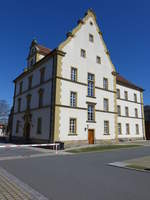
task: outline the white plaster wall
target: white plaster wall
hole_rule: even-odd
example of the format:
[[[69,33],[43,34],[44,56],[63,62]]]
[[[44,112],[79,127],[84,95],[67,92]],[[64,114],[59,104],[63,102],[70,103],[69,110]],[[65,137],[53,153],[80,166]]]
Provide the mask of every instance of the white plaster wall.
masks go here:
[[[71,67],[74,67],[78,69],[78,82],[82,83],[87,84],[87,74],[90,73],[95,74],[95,86],[98,87],[103,88],[103,79],[104,77],[108,79],[109,86],[109,90],[115,91],[114,90],[112,71],[114,71],[107,55],[106,55],[104,46],[102,41],[97,31],[92,18],[90,17],[88,20],[63,49],[66,54],[62,61],[62,77],[70,80],[71,71]],[[87,110],[72,109],[70,108],[61,108],[60,119],[61,117],[60,134],[60,140],[64,141],[75,140],[87,140],[87,131],[84,131],[88,124],[90,129],[91,128],[95,129],[95,139],[115,139],[115,127],[114,114],[110,113],[99,112],[95,112],[95,117],[96,123],[87,123]],[[63,105],[70,106],[70,91],[74,91],[77,92],[77,107],[85,108],[87,109],[87,101],[96,103],[95,110],[103,110],[103,98],[109,98],[109,111],[114,112],[114,93],[98,89],[95,89],[95,98],[87,97],[87,86],[62,80],[61,83],[61,104]],[[69,117],[77,118],[77,136],[68,136],[69,132]],[[104,120],[108,120],[110,126],[109,128],[110,132],[110,136],[104,136]],[[80,55],[80,50],[85,48],[86,52],[86,58],[82,58]],[[100,56],[102,64],[96,64],[96,56]],[[94,43],[89,42],[89,34],[92,34],[94,37]],[[89,25],[91,20],[93,22],[93,26]]]
[[[32,74],[33,76],[32,85],[33,87],[39,84],[40,84],[40,68],[41,70],[44,66],[45,68],[45,80],[49,80],[52,76],[52,70],[53,62],[53,58],[52,58],[47,61],[41,64],[41,66],[36,69],[32,72],[28,74],[23,78],[21,80],[17,81],[16,86],[16,95],[18,95],[19,94],[20,82],[23,81],[23,88],[22,92],[26,91],[28,88],[28,79]]]
[[[118,117],[118,123],[121,123],[122,129],[122,134],[117,136],[119,137],[117,138],[142,138],[143,136],[143,131],[142,120],[140,119],[134,119],[130,118]],[[130,130],[130,134],[128,136],[126,133],[126,123],[129,123]],[[136,132],[136,128],[135,125],[138,124],[139,126],[139,133],[137,136]]]
[[[118,89],[120,89],[120,98],[122,99],[126,98],[124,96],[124,91],[127,91],[128,93],[128,100],[133,101],[134,101],[134,94],[138,95],[137,96],[137,102],[140,103],[141,103],[140,92],[140,91],[130,88],[126,87],[122,85],[117,84],[116,87]]]
[[[50,122],[50,108],[46,108],[37,110],[31,112],[32,114],[32,120],[30,130],[30,138],[35,139],[49,139]],[[21,137],[23,136],[24,120],[23,118],[24,114],[25,113],[19,113],[21,114],[14,115],[13,122],[13,136]],[[42,119],[42,132],[41,134],[37,134],[37,120],[40,116]],[[19,131],[16,135],[16,125],[18,119],[20,122]]]
[[[98,112],[96,112],[95,119],[96,123],[88,123],[86,122],[87,118],[87,110],[80,110],[64,108],[61,108],[61,114],[60,112],[61,117],[60,130],[60,140],[63,141],[82,140],[88,140],[88,136],[87,127],[88,124],[88,129],[94,129],[95,131],[95,140],[98,140],[103,139],[101,140],[113,139],[115,138],[114,125],[114,119],[113,114],[104,113]],[[69,135],[69,119],[71,118],[76,118],[77,120],[77,135]],[[110,131],[110,135],[104,135],[104,120],[109,120],[110,122],[110,128],[109,126]],[[86,127],[86,131],[85,129]]]
[[[118,116],[118,123],[121,123],[122,129],[122,134],[117,136],[120,138],[139,138],[143,137],[144,132],[143,130],[142,119],[140,118],[144,117],[142,115],[141,104],[140,91],[130,88],[117,84],[117,89],[120,89],[120,98],[122,99],[117,99],[117,105],[120,105],[121,109],[121,115],[124,116],[125,116],[125,107],[127,106],[129,109],[129,117],[124,117]],[[130,129],[130,135],[126,135],[126,123],[129,123]],[[128,100],[130,101],[122,100],[125,99],[124,95],[124,91],[127,91],[128,93]],[[135,125],[138,124],[139,126],[139,135],[136,134],[136,129]],[[138,110],[138,118],[139,119],[135,118],[135,108],[139,109]],[[134,94],[137,94],[137,102],[139,103],[134,102]],[[130,102],[131,101],[133,102]]]
[[[27,104],[26,97],[29,93],[30,94],[32,95],[31,100],[31,108],[30,106],[32,117],[32,124],[30,133],[30,137],[32,138],[43,139],[48,139],[49,137],[50,123],[50,111],[51,97],[51,93],[52,81],[50,80],[52,77],[52,72],[53,60],[51,57],[49,60],[44,63],[40,64],[42,65],[30,73],[21,80],[16,83],[16,95],[19,94],[19,84],[22,80],[23,82],[23,94],[16,96],[15,101],[14,109],[14,113],[16,113],[13,118],[13,130],[12,135],[14,136],[23,136],[23,132],[24,122],[23,118],[25,110],[26,110],[26,102]],[[38,108],[39,98],[39,92],[38,94],[39,89],[44,89],[43,104],[43,108],[37,109]],[[42,134],[40,135],[36,133],[37,127],[37,120],[38,116],[42,118]],[[47,82],[40,85],[40,69],[42,68],[45,67],[45,81],[47,81]],[[33,75],[32,85],[33,89],[28,90],[28,77],[30,76]],[[19,129],[19,133],[16,135],[16,124],[17,120],[21,121],[21,126]],[[18,111],[18,98],[22,98],[21,105],[21,113],[17,113]]]

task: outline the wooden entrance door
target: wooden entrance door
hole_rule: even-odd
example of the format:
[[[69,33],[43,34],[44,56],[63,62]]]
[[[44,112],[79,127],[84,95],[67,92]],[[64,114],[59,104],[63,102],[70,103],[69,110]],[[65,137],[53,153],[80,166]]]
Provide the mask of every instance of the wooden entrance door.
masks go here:
[[[88,132],[88,140],[89,144],[94,144],[94,130],[93,129],[89,129]]]

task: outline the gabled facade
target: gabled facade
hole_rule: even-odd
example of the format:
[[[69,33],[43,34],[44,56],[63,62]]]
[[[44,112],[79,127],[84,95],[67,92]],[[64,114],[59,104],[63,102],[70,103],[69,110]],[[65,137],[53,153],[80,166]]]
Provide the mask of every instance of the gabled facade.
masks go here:
[[[93,11],[89,9],[82,20],[79,20],[77,27],[67,34],[67,39],[58,46],[58,48],[52,51],[40,45],[34,40],[31,45],[28,59],[28,66],[23,74],[15,79],[15,86],[13,120],[12,136],[20,138],[23,137],[28,139],[54,142],[52,141],[73,142],[87,142],[91,143],[103,140],[133,139],[144,138],[144,123],[142,89],[128,82],[125,83],[116,72],[115,68],[111,61],[108,51],[102,37],[102,34],[97,24],[95,15]],[[132,110],[128,109],[128,116],[118,115],[117,104],[123,107],[134,107],[138,110],[134,116]],[[130,99],[123,100],[122,93],[127,90]],[[121,90],[121,99],[117,98],[117,89]],[[137,101],[131,100],[130,97],[136,93]],[[123,123],[121,127],[123,132],[118,134],[120,123]],[[135,125],[130,129],[130,123]],[[125,133],[128,129],[132,132]],[[139,130],[138,135],[136,130]]]

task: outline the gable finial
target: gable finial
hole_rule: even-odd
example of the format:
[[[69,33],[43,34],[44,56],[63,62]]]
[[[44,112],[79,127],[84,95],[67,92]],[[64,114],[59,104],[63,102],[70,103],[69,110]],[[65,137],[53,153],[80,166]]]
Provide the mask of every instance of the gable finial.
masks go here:
[[[92,13],[94,16],[96,20],[96,15],[92,8],[89,8],[85,14],[85,16],[89,14],[90,13]]]

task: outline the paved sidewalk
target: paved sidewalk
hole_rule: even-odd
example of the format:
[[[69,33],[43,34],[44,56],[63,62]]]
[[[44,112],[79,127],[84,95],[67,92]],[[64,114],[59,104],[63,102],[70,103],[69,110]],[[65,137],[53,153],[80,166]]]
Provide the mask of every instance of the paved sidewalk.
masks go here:
[[[32,188],[25,184],[2,168],[0,168],[0,200],[48,200],[48,199],[38,192],[32,189]]]

